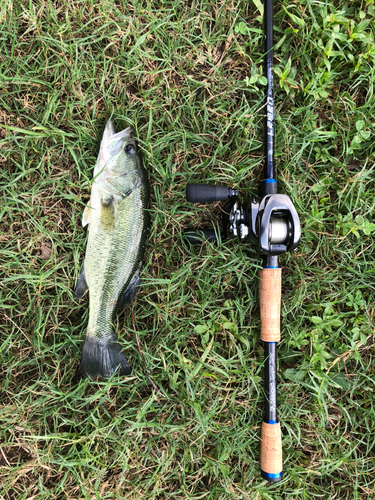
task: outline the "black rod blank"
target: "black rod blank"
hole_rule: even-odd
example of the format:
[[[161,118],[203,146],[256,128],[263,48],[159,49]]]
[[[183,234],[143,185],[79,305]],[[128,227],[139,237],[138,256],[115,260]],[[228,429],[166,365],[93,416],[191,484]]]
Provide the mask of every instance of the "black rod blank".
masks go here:
[[[277,363],[277,356],[276,343],[272,342],[264,342],[265,366],[265,378],[264,382],[265,396],[264,421],[268,423],[275,423],[277,420],[277,399],[276,385]]]
[[[266,0],[265,5],[265,25],[266,39],[265,46],[266,52],[264,64],[265,74],[267,79],[266,96],[265,143],[265,179],[275,179],[274,152],[274,103],[273,80],[273,0]]]

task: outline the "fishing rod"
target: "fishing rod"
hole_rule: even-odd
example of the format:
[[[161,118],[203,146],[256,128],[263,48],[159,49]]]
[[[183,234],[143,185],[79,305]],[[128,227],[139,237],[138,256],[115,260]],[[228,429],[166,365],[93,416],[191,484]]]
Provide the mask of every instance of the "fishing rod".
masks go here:
[[[259,295],[261,326],[260,338],[263,342],[265,359],[264,364],[264,391],[265,395],[264,414],[261,431],[260,469],[262,477],[270,482],[277,482],[281,480],[283,467],[281,429],[277,414],[277,344],[280,340],[281,276],[282,272],[279,266],[279,255],[295,250],[301,237],[301,231],[299,217],[291,200],[287,195],[278,193],[274,157],[274,137],[273,52],[273,0],[265,0],[264,20],[265,24],[265,48],[264,69],[267,80],[265,103],[265,147],[264,178],[260,187],[260,198],[241,202],[237,190],[221,186],[201,184],[187,184],[186,200],[193,203],[205,203],[217,201],[226,202],[221,215],[222,231],[221,238],[226,239],[228,230],[241,239],[250,235],[255,242],[258,252],[262,258],[263,269],[259,272]],[[198,231],[187,230],[184,235],[191,245],[201,244],[202,238],[211,241],[216,241],[217,235],[214,230],[205,228]]]

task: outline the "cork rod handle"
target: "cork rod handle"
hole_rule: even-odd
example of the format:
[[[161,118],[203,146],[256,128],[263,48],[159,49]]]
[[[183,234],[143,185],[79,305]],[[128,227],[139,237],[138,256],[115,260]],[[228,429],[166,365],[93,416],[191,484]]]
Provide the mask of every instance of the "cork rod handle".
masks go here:
[[[271,268],[265,268],[260,271],[259,276],[259,297],[260,305],[261,327],[261,340],[265,342],[278,342],[280,339],[280,318],[281,296],[281,268],[269,269]]]
[[[266,473],[272,475],[277,475],[281,473],[283,468],[282,459],[282,444],[280,423],[270,424],[262,422],[261,431],[261,461],[260,459],[261,470]]]
[[[281,297],[281,268],[266,268],[260,271],[259,280],[259,291],[261,326],[261,339],[265,344],[265,348],[268,355],[266,359],[266,369],[265,390],[267,399],[265,417],[261,427],[261,457],[260,464],[263,477],[270,481],[275,482],[281,480],[283,467],[282,458],[282,444],[280,423],[277,421],[276,404],[276,347],[271,348],[272,345],[280,340],[280,319]]]

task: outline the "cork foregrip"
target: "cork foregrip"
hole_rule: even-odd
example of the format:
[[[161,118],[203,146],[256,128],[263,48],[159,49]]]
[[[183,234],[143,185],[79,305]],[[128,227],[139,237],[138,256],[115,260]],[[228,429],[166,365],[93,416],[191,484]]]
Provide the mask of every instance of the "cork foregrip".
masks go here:
[[[282,472],[282,447],[280,423],[270,424],[262,422],[261,431],[261,470],[270,474],[277,474]]]
[[[259,297],[260,305],[261,327],[261,340],[265,342],[278,342],[280,339],[280,318],[281,296],[281,268],[277,268],[275,269],[262,269],[259,273]]]

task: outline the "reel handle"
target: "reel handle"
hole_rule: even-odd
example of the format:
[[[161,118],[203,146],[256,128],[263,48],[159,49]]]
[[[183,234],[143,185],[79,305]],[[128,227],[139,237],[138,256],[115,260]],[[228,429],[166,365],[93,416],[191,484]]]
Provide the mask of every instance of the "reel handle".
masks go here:
[[[184,238],[192,245],[200,245],[202,244],[202,240],[204,240],[212,242],[216,242],[217,240],[217,234],[213,229],[205,228],[203,229],[193,230],[189,230],[189,229],[184,232]]]
[[[217,201],[225,201],[229,199],[227,198],[233,197],[238,195],[238,191],[229,189],[225,186],[220,185],[200,184],[188,184],[186,188],[186,198],[188,202],[195,203],[209,203]]]

